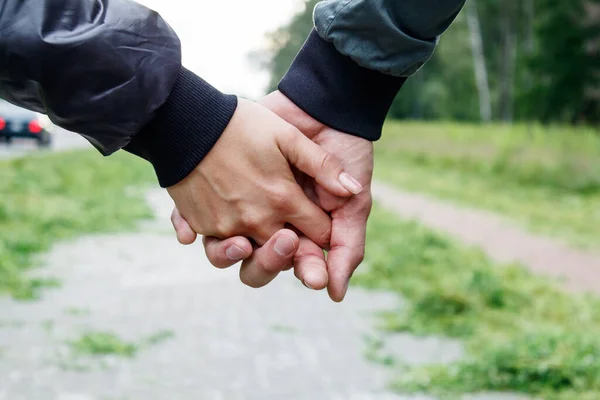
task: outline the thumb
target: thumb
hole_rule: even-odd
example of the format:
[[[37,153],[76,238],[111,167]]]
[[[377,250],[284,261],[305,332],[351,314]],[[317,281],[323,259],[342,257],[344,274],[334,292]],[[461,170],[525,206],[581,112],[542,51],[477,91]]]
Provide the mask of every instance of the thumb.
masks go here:
[[[363,189],[360,183],[343,169],[341,162],[338,158],[330,154],[324,150],[318,145],[303,135],[300,131],[294,129],[285,134],[278,136],[278,145],[282,153],[289,163],[316,180],[316,182],[332,194],[339,196],[346,197],[360,193]]]

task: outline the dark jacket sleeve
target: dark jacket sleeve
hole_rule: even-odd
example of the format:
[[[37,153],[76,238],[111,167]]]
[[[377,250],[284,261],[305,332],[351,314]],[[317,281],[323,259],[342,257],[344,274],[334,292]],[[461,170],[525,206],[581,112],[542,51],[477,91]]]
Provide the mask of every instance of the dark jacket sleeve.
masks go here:
[[[223,94],[181,66],[181,48],[179,39],[167,23],[155,12],[130,0],[2,0],[0,4],[0,96],[17,105],[48,115],[54,124],[83,135],[105,156],[123,148],[149,160],[154,166],[162,186],[170,186],[182,179],[196,166],[220,136],[235,110],[237,98]]]
[[[288,72],[279,85],[279,89],[295,103],[315,118],[333,128],[371,140],[379,139],[385,118],[396,95],[408,76],[418,70],[431,56],[441,35],[456,17],[466,0],[326,0],[317,4],[314,15],[316,28],[311,34]]]

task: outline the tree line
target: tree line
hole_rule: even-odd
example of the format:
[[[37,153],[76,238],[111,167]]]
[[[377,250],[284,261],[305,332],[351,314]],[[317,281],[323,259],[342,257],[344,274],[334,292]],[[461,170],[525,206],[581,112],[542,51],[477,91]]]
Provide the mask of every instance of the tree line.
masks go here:
[[[435,53],[427,64],[407,81],[391,110],[391,116],[397,118],[478,121],[533,121],[596,125],[600,123],[600,0],[468,0],[461,14],[442,38]],[[290,23],[269,34],[269,45],[264,64],[271,74],[270,89],[274,89],[284,74],[312,28],[312,11],[318,0],[308,0],[303,11],[294,16]]]

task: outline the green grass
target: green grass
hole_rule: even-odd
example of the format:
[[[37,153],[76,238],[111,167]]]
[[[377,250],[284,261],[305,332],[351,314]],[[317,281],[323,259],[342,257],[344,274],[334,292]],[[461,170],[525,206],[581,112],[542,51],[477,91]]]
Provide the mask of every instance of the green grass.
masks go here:
[[[480,250],[466,247],[443,235],[431,231],[413,222],[400,221],[394,216],[376,207],[369,222],[367,257],[368,270],[358,275],[353,282],[369,288],[390,290],[406,297],[408,306],[381,315],[382,329],[392,332],[408,332],[419,335],[439,335],[460,338],[465,340],[468,356],[465,360],[448,366],[436,365],[413,368],[401,367],[401,363],[375,352],[381,345],[370,345],[372,354],[398,370],[393,387],[402,392],[430,392],[443,395],[484,391],[515,391],[541,396],[548,399],[587,398],[600,398],[600,300],[589,296],[566,294],[555,282],[532,274],[518,265],[499,265],[492,263]]]
[[[86,356],[115,356],[129,358],[136,356],[139,350],[143,348],[157,345],[174,337],[174,332],[167,330],[162,330],[138,341],[134,342],[124,340],[114,333],[110,332],[87,332],[77,339],[69,342],[70,347],[74,354]]]
[[[125,341],[113,333],[109,332],[88,332],[78,339],[70,342],[70,346],[75,353],[80,355],[99,356],[113,355],[131,358],[137,354],[139,347],[136,343]]]
[[[578,246],[600,248],[600,150],[600,135],[591,130],[579,129],[492,125],[488,126],[459,124],[403,123],[390,121],[386,126],[383,138],[376,146],[376,177],[408,190],[428,193],[469,206],[487,209],[506,215],[535,231],[562,238]]]
[[[94,151],[79,151],[0,161],[0,293],[6,293],[20,299],[30,299],[38,296],[42,288],[51,285],[56,286],[57,282],[50,280],[30,279],[24,272],[33,265],[35,255],[48,250],[53,243],[85,233],[110,232],[135,228],[137,221],[151,216],[151,212],[142,200],[142,193],[127,189],[155,184],[155,178],[151,166],[143,161],[125,153],[104,158]]]

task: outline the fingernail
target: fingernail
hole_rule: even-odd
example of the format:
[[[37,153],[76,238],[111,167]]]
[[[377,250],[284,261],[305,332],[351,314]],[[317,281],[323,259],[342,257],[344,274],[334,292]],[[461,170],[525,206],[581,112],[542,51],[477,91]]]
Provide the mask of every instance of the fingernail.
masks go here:
[[[316,290],[308,284],[303,280],[302,282],[305,287],[311,290]]]
[[[362,185],[354,178],[349,174],[345,172],[342,172],[339,177],[339,181],[342,185],[343,187],[349,191],[354,194],[360,194],[363,188]]]
[[[290,238],[286,237],[281,237],[276,240],[274,247],[275,252],[281,256],[286,257],[290,255],[294,252],[295,248],[295,244],[294,243]]]
[[[239,261],[245,258],[246,254],[245,253],[241,248],[236,245],[231,245],[230,247],[226,249],[226,254],[227,258],[233,261]]]

